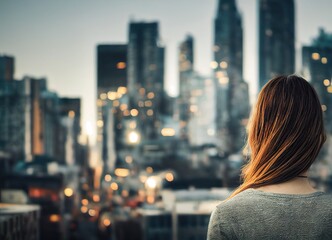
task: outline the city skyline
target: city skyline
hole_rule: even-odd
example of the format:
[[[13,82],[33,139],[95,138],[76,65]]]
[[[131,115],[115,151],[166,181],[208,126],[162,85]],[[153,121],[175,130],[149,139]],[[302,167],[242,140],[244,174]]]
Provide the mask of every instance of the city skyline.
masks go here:
[[[169,2],[166,4],[161,1],[127,1],[119,3],[112,1],[104,1],[97,4],[86,1],[58,2],[42,2],[35,0],[28,5],[11,2],[0,2],[0,29],[3,35],[0,45],[0,53],[15,57],[15,78],[20,79],[25,75],[36,77],[46,77],[51,91],[55,91],[62,96],[82,97],[82,126],[84,130],[89,121],[95,133],[96,109],[95,103],[96,85],[96,45],[101,44],[127,43],[127,36],[130,20],[141,21],[158,21],[160,25],[160,34],[163,44],[166,48],[166,89],[172,96],[178,93],[177,81],[178,77],[178,45],[188,33],[192,34],[195,40],[195,69],[206,75],[212,74],[209,67],[212,60],[213,32],[213,21],[217,8],[217,1],[202,2],[198,1]],[[332,24],[329,20],[328,10],[332,7],[332,3],[327,0],[320,0],[317,9],[313,9],[309,1],[295,1],[297,67],[298,71],[301,63],[299,55],[302,45],[307,44],[317,35],[319,27],[324,27],[327,32],[332,32]],[[258,77],[258,22],[257,1],[252,2],[241,0],[237,0],[238,7],[243,17],[244,39],[244,79],[248,82],[252,98],[256,92]],[[318,14],[313,17],[309,18],[313,12]],[[80,5],[80,12],[76,7]],[[172,11],[172,18],[168,13]],[[202,18],[196,17],[201,14]],[[187,10],[190,5],[190,11]]]

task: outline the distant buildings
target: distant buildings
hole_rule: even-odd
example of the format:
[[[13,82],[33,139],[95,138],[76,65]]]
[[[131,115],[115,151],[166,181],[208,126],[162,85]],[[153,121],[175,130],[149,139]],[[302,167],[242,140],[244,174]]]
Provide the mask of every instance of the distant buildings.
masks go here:
[[[107,171],[114,169],[116,162],[120,161],[125,158],[132,146],[137,144],[142,141],[149,141],[161,137],[161,130],[165,121],[164,118],[171,115],[173,111],[172,106],[174,100],[167,95],[164,88],[164,47],[160,46],[158,22],[131,22],[129,26],[128,41],[128,45],[99,45],[97,48],[97,81],[98,97],[97,101],[98,111],[98,115],[97,126],[98,130],[97,141],[101,158]]]
[[[111,169],[115,162],[115,150],[121,146],[122,126],[120,129],[121,120],[119,114],[116,114],[113,107],[119,107],[120,103],[119,102],[123,95],[127,93],[128,77],[127,69],[128,65],[127,58],[127,52],[128,46],[124,44],[104,44],[97,46],[97,143],[100,154],[100,158],[107,169]]]
[[[223,152],[235,152],[240,150],[243,146],[245,133],[244,128],[249,112],[249,97],[247,84],[243,79],[243,40],[242,19],[237,9],[235,0],[220,0],[218,6],[214,27],[214,60],[211,64],[211,67],[214,71],[216,82],[216,121],[217,135],[220,140],[219,148]]]
[[[319,96],[322,106],[322,110],[324,111],[325,121],[325,126],[327,131],[331,134],[332,132],[332,33],[327,33],[321,28],[319,34],[313,41],[311,45],[302,47],[302,53],[303,73],[316,90]]]
[[[14,64],[14,58],[10,56],[7,56],[3,55],[5,56],[0,56],[0,80],[12,80],[14,77],[14,69],[15,71]]]
[[[56,159],[58,163],[75,164],[82,148],[79,147],[78,139],[81,132],[80,125],[80,99],[63,98],[59,98],[57,94],[48,90],[46,79],[36,79],[29,77],[25,77],[21,80],[14,80],[12,75],[11,79],[0,79],[0,151],[7,153],[14,162],[21,160],[30,161],[36,156],[43,155]],[[14,65],[14,59],[10,58],[11,65]]]
[[[181,137],[187,140],[188,136],[188,121],[190,117],[190,106],[191,84],[191,79],[193,78],[194,70],[194,40],[192,36],[188,35],[184,41],[180,43],[178,60],[179,66],[179,97],[177,103],[178,102]]]
[[[160,116],[164,111],[165,92],[164,87],[164,48],[160,44],[158,22],[152,22],[148,23],[144,22],[132,22],[129,24],[128,49],[128,81],[129,107],[133,109],[138,109],[140,121],[138,123],[143,139],[150,139],[157,138],[159,134],[158,129],[158,125],[160,121]]]
[[[98,97],[102,93],[106,93],[110,91],[116,91],[118,87],[127,87],[127,70],[126,72],[127,64],[127,44],[103,44],[97,46],[97,79]]]
[[[259,3],[259,90],[263,87],[268,80],[278,75],[285,75],[294,73],[295,69],[295,17],[294,0],[260,0]]]

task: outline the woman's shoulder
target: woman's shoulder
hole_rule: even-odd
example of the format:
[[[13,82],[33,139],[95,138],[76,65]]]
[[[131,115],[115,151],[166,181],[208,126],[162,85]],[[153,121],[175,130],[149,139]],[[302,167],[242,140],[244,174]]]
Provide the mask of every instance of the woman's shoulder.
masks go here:
[[[330,210],[332,213],[332,195],[324,192],[316,192],[308,194],[284,194],[268,192],[264,192],[259,190],[252,189],[248,189],[227,200],[224,201],[217,206],[218,211],[222,211],[224,214],[230,211],[234,214],[234,211],[242,212],[240,211],[246,211],[251,208],[263,207],[267,207],[271,206],[276,207],[278,206],[285,207],[285,205],[292,204],[300,202],[306,202],[310,203],[314,202],[322,207],[323,206]]]

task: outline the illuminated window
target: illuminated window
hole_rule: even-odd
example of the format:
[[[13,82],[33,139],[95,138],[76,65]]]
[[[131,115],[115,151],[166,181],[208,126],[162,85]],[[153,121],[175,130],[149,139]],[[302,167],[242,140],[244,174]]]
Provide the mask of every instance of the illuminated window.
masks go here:
[[[148,100],[149,101],[145,101],[145,106],[147,107],[151,107],[152,105],[152,101]]]
[[[121,104],[120,107],[121,112],[122,111],[126,110],[128,106],[126,105],[128,104]]]
[[[117,93],[118,92],[123,95],[124,94],[128,93],[127,92],[127,88],[125,87],[120,87],[117,89]]]
[[[132,109],[130,112],[130,114],[134,117],[138,115],[139,111],[136,109]]]
[[[75,116],[75,112],[71,110],[72,111],[69,111],[68,115],[70,118],[74,118]]]
[[[155,95],[153,92],[149,92],[147,95],[147,96],[149,99],[153,99]]]
[[[220,66],[222,69],[226,69],[228,67],[228,63],[226,61],[222,61],[221,63],[220,61]]]
[[[151,109],[150,108],[147,112],[148,117],[149,116],[153,116],[153,110]]]
[[[210,66],[212,69],[216,69],[218,67],[218,63],[216,61],[212,61],[210,64]]]
[[[124,62],[118,62],[117,65],[117,69],[125,69],[126,67],[126,63]]]
[[[315,52],[316,53],[312,53],[312,59],[315,60],[319,60],[320,58],[320,54]]]
[[[100,99],[105,100],[106,100],[107,96],[107,94],[106,93],[102,93],[101,95],[100,93]]]
[[[111,187],[111,189],[115,191],[118,190],[118,184],[114,182],[113,182],[110,187]]]
[[[108,92],[108,94],[107,95],[109,100],[115,100],[117,97],[117,93],[115,92],[110,92],[112,91]]]
[[[103,121],[102,120],[98,120],[97,122],[97,126],[101,128],[102,126],[103,128]]]
[[[324,79],[323,82],[324,86],[329,86],[330,84],[330,83],[329,79]]]
[[[332,86],[329,86],[327,89],[328,93],[332,93]]]

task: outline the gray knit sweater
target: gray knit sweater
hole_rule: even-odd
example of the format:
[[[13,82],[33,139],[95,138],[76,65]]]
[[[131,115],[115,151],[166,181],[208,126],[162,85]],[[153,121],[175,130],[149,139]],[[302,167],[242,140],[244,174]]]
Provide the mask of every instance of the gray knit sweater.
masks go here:
[[[270,240],[277,239],[295,239],[300,240],[305,239],[316,240],[332,239],[332,196],[322,192],[317,192],[309,194],[297,195],[270,193],[252,189],[247,189],[229,200],[223,202],[215,208],[211,216],[208,231],[207,240],[232,239],[248,239],[253,240],[266,239]]]

